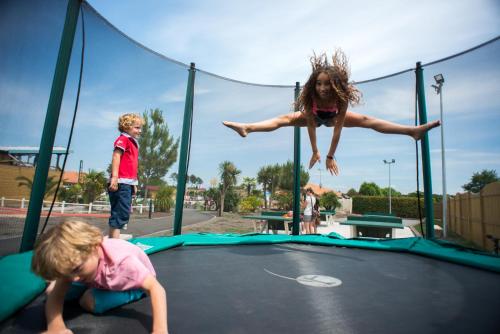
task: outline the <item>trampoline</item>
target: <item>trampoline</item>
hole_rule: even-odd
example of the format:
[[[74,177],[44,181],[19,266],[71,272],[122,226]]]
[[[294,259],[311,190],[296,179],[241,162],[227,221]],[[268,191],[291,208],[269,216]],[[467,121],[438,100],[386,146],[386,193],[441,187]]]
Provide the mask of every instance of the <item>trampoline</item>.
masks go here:
[[[306,238],[295,238],[302,243],[226,245],[204,245],[181,246],[161,251],[150,255],[160,281],[167,288],[169,329],[173,333],[433,333],[495,333],[500,323],[498,316],[500,289],[498,273],[491,272],[409,253],[346,247],[340,242],[356,242],[352,240],[333,240],[338,244],[333,246],[308,243]],[[151,314],[149,297],[96,316],[85,313],[76,304],[66,303],[64,314],[67,326],[76,333],[147,333],[151,327]],[[26,333],[39,332],[45,330],[44,297],[40,296],[0,327],[2,333]],[[256,236],[263,240],[269,236]],[[368,241],[359,242],[369,245]]]
[[[497,333],[500,327],[500,258],[434,240],[432,189],[429,145],[422,145],[422,161],[425,187],[427,239],[370,240],[342,239],[338,236],[292,235],[181,235],[187,175],[218,170],[217,162],[232,159],[241,167],[257,161],[280,164],[292,155],[284,147],[293,141],[294,175],[300,176],[300,130],[291,138],[270,132],[251,149],[240,142],[238,136],[227,137],[220,123],[237,110],[240,115],[264,119],[288,109],[300,86],[254,84],[216,75],[176,61],[147,48],[117,29],[86,2],[73,1],[16,2],[11,31],[12,65],[25,57],[31,61],[13,72],[15,79],[30,78],[37,86],[24,86],[13,80],[27,92],[44,92],[54,76],[53,89],[45,97],[52,102],[47,109],[46,124],[57,125],[43,130],[37,168],[49,168],[56,130],[74,151],[87,161],[100,161],[100,169],[106,168],[110,154],[102,143],[107,142],[111,123],[94,110],[142,110],[158,106],[168,111],[168,122],[180,143],[173,237],[133,239],[147,247],[159,280],[167,290],[169,331],[176,333]],[[30,273],[31,249],[37,236],[44,196],[46,173],[41,170],[34,184],[20,250],[24,252],[0,259],[0,307],[0,333],[34,333],[46,330],[44,310],[44,281]],[[370,105],[378,105],[379,97],[388,91],[407,92],[406,96],[391,102],[392,108],[406,110],[416,109],[418,94],[419,120],[426,123],[425,88],[431,89],[421,74],[424,66],[432,73],[457,74],[456,87],[476,92],[474,80],[483,68],[494,74],[497,63],[482,61],[497,58],[499,46],[497,37],[476,47],[449,57],[392,74],[360,82]],[[150,299],[145,298],[96,316],[86,313],[76,304],[66,303],[64,310],[65,324],[75,333],[149,333],[152,321]],[[380,147],[395,148],[405,153],[398,156],[398,163],[412,162],[413,141],[401,144],[397,139],[367,140],[360,154],[356,135],[353,141],[343,140],[344,150],[363,157],[362,170],[353,157],[345,156],[342,167],[366,178],[374,160],[380,162]],[[456,117],[450,128],[455,133],[468,132],[467,140],[455,135],[456,152],[470,152],[461,148],[483,151],[484,143],[476,140],[486,134],[497,134],[492,118],[476,119],[472,130],[468,118]],[[5,123],[5,138],[19,138],[43,128],[41,122],[25,124],[27,120],[39,120],[39,108],[27,108],[21,96],[16,104],[8,103],[10,121]],[[85,122],[78,123],[81,132],[70,146],[78,107],[82,77],[86,80],[79,120],[100,120],[103,124],[87,129]],[[55,72],[41,72],[40,68],[53,68],[53,57],[31,63],[33,55],[44,54],[49,45],[54,54],[61,49]],[[472,224],[466,228],[473,237],[495,229],[498,215],[480,224],[480,234]],[[461,101],[473,115],[489,114],[478,110],[475,97]],[[296,200],[294,233],[298,235],[300,202]],[[300,197],[300,177],[294,177],[294,198]],[[60,46],[53,40],[61,31],[66,4],[66,16]],[[477,49],[475,61],[461,56]],[[64,85],[71,94],[63,102]],[[489,143],[498,143],[498,137],[490,137]],[[70,67],[71,56],[78,68]],[[332,139],[318,136],[319,142]],[[66,83],[67,73],[74,79]],[[36,37],[33,32],[47,33]],[[82,72],[87,58],[85,77]],[[493,75],[489,82],[498,83]],[[499,207],[493,201],[488,207]],[[106,151],[102,159],[98,151]]]

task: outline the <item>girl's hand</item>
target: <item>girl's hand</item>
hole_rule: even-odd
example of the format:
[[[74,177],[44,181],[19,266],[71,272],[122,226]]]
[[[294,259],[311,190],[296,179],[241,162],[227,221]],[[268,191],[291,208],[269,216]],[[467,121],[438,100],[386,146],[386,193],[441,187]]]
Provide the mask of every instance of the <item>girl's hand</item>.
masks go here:
[[[335,159],[326,159],[326,167],[327,171],[328,171],[333,175],[334,173],[337,177],[339,173],[339,169],[336,163]]]
[[[317,161],[321,162],[321,157],[319,152],[313,152],[312,156],[310,160],[309,169],[310,169],[314,166]]]

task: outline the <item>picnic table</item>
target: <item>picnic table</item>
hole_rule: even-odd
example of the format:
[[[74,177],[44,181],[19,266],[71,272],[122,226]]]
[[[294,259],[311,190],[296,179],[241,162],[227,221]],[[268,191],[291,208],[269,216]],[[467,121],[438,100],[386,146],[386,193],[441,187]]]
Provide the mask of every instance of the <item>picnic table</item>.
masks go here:
[[[346,221],[339,224],[344,225],[350,225],[352,230],[352,235],[355,237],[361,237],[384,238],[392,238],[395,234],[396,229],[403,229],[404,227],[402,223],[388,222],[357,219],[349,219],[349,216]]]
[[[270,225],[275,224],[271,228],[274,234],[278,229],[276,225],[279,224],[283,224],[283,228],[288,235],[290,231],[289,224],[294,222],[292,217],[286,217],[275,215],[268,215],[264,214],[262,215],[255,215],[241,216],[245,219],[250,219],[254,220],[254,231],[257,232],[258,230],[257,226],[259,221],[264,223],[259,232],[262,232],[265,228],[268,234]]]

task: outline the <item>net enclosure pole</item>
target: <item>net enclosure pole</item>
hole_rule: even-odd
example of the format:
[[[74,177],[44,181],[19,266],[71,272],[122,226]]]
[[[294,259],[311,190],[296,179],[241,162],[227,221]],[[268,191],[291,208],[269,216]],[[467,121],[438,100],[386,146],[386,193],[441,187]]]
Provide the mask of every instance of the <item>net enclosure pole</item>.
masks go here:
[[[178,179],[177,184],[175,208],[174,223],[174,228],[173,235],[181,235],[183,212],[184,197],[186,188],[187,174],[189,155],[189,149],[192,125],[194,94],[195,72],[196,72],[195,63],[191,63],[189,71],[186,94],[184,113],[182,134],[180,156],[179,156]]]
[[[39,149],[39,153],[37,161],[26,219],[20,248],[20,252],[28,251],[32,249],[37,236],[38,227],[45,193],[45,187],[48,176],[60,111],[71,55],[81,2],[80,0],[69,0],[68,2],[65,21],[59,49],[56,67],[54,73],[50,95]]]
[[[422,168],[424,183],[424,199],[426,222],[426,231],[425,235],[427,239],[432,239],[435,237],[434,228],[434,215],[432,193],[431,165],[430,160],[430,154],[428,134],[427,131],[421,139],[422,164]],[[427,119],[425,95],[423,69],[420,62],[417,62],[416,67],[417,93],[418,106],[420,125],[427,123]]]
[[[301,162],[300,153],[300,127],[296,126],[294,128],[294,178],[293,201],[293,218],[292,235],[299,235],[300,229],[300,204],[301,200],[300,193],[300,174],[301,168],[300,160]],[[296,81],[295,90],[295,111],[298,111],[298,106],[297,102],[300,92],[300,83]]]

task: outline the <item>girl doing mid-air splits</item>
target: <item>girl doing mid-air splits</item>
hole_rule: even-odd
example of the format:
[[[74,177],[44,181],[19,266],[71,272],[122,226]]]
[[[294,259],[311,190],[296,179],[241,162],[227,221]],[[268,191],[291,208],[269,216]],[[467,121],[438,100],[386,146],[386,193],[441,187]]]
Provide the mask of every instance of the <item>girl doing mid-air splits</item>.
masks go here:
[[[353,106],[360,102],[361,93],[349,80],[349,68],[346,55],[339,49],[332,56],[332,63],[330,64],[325,54],[311,57],[312,73],[303,88],[297,102],[298,111],[255,123],[241,123],[224,121],[223,124],[237,132],[240,136],[245,137],[252,132],[269,132],[285,126],[292,126],[307,127],[312,150],[312,156],[309,164],[309,168],[313,167],[316,162],[321,161],[321,157],[317,147],[316,136],[316,128],[322,125],[329,127],[334,127],[332,138],[326,161],[326,169],[332,174],[339,175],[339,169],[334,158],[339,141],[341,132],[343,127],[354,127],[369,128],[382,133],[407,135],[419,141],[428,130],[440,125],[440,121],[436,121],[418,126],[406,126],[360,114],[347,110],[349,103]]]

